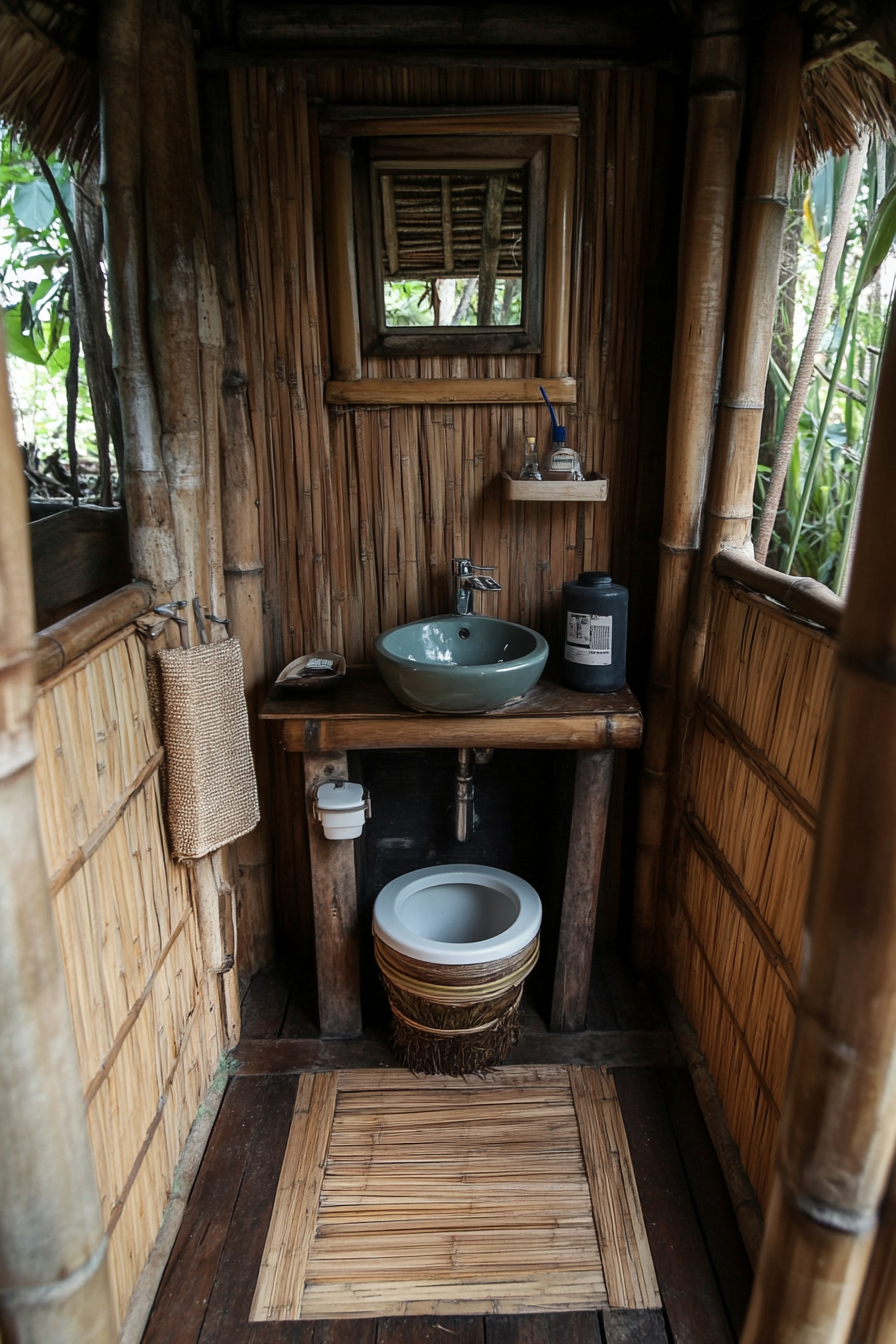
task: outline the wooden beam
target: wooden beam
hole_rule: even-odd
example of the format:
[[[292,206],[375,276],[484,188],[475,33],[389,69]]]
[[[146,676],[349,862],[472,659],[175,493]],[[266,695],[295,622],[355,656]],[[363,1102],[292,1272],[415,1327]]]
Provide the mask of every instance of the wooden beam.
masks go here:
[[[561,719],[515,717],[502,719],[479,716],[471,730],[471,721],[463,716],[403,715],[393,720],[357,719],[285,720],[282,726],[282,745],[286,751],[334,751],[432,747],[449,748],[469,746],[511,749],[572,749],[601,750],[613,747],[634,748],[641,744],[641,716],[620,714],[568,716]]]
[[[454,269],[454,250],[451,181],[451,177],[444,174],[441,178],[441,208],[443,247],[443,261],[446,274],[450,275]]]
[[[500,257],[502,216],[507,180],[503,174],[493,174],[489,176],[483,217],[478,284],[477,307],[478,326],[493,326],[493,311],[497,272]]]
[[[502,47],[571,48],[582,46],[637,50],[643,47],[645,32],[657,46],[674,39],[676,27],[669,10],[657,0],[634,0],[628,5],[598,6],[522,6],[487,5],[474,9],[464,6],[332,5],[296,5],[283,0],[279,3],[240,3],[237,8],[237,32],[240,45],[266,44],[329,48],[406,45],[410,38],[416,46],[451,46],[463,49]]]
[[[417,136],[422,135],[522,135],[579,136],[580,115],[577,107],[555,107],[551,106],[474,108],[447,106],[436,108],[406,108],[385,110],[381,107],[328,107],[321,110],[318,127],[321,134],[343,137]]]
[[[552,1003],[550,1028],[552,1032],[579,1032],[584,1030],[602,862],[613,769],[613,752],[608,750],[578,752],[570,834],[571,842],[567,865]]]
[[[351,1037],[360,1035],[362,1030],[357,918],[357,889],[353,841],[326,840],[321,824],[313,818],[313,795],[317,784],[332,780],[348,779],[347,757],[341,752],[306,753],[304,760],[306,814],[311,865],[320,1030],[323,1037]]]
[[[369,379],[346,380],[341,377],[329,381],[326,386],[326,400],[328,404],[349,404],[373,406],[450,404],[541,404],[539,386],[543,385],[551,401],[556,405],[576,404],[576,380],[571,378],[537,379]]]
[[[361,375],[360,326],[352,186],[351,149],[349,140],[333,139],[326,142],[326,151],[321,157],[324,196],[328,215],[326,230],[327,286],[331,340],[335,377],[343,382],[358,380]]]
[[[544,378],[565,378],[569,372],[569,343],[571,276],[574,218],[573,214],[576,182],[577,142],[569,135],[553,135],[551,141],[547,215],[541,372]]]
[[[399,271],[399,248],[393,176],[388,173],[383,173],[380,177],[380,182],[383,211],[383,227],[387,253],[389,274],[394,275]]]

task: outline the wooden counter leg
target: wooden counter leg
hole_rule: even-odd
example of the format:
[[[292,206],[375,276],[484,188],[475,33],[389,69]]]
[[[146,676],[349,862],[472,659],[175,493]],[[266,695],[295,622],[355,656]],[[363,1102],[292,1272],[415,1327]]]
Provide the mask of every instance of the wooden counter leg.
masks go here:
[[[575,1032],[584,1030],[590,977],[599,887],[612,780],[613,750],[590,751],[578,750],[577,756],[570,839],[562,906],[550,1025],[551,1032]]]
[[[329,780],[348,779],[347,755],[341,752],[304,753],[305,795],[310,853],[320,1025],[322,1037],[341,1038],[359,1036],[362,1030],[359,962],[356,877],[353,840],[336,841],[325,838],[321,824],[312,817],[314,786]]]

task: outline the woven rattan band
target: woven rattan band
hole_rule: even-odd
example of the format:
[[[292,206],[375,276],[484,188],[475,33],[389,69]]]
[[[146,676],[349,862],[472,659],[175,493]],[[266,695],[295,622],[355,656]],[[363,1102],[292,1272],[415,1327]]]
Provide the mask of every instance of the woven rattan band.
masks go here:
[[[390,1000],[390,1005],[393,1015],[410,1027],[417,1031],[437,1036],[450,1037],[480,1033],[495,1029],[509,1014],[517,1009],[521,1001],[523,990],[522,985],[515,999],[499,1016],[479,1025],[466,1028],[438,1028],[422,1024],[405,1016]]]
[[[387,948],[379,939],[375,939],[374,944],[377,963],[385,979],[403,990],[429,1002],[449,1006],[463,1006],[486,1002],[499,998],[524,980],[533,969],[538,959],[541,939],[537,936],[529,946],[525,960],[516,968],[498,980],[475,985],[434,985],[429,982],[420,980],[396,969],[389,960]]]

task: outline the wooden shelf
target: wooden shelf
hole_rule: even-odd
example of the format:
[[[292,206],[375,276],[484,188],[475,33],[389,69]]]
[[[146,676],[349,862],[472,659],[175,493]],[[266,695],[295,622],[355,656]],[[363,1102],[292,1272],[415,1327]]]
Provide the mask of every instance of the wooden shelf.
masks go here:
[[[502,473],[505,498],[513,501],[596,502],[606,501],[608,493],[608,481],[606,477],[600,476],[582,481],[539,481],[527,480],[523,481],[511,478],[507,473]]]

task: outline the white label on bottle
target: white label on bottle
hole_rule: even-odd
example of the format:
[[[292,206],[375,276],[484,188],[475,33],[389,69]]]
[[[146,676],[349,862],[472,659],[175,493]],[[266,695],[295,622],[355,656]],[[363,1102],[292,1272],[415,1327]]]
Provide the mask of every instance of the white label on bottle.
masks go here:
[[[612,632],[613,618],[609,615],[595,615],[584,613],[568,612],[565,651],[565,658],[571,662],[593,666],[610,665],[612,661]]]
[[[551,454],[549,462],[549,471],[559,473],[572,473],[576,466],[575,456],[571,450],[559,450]]]

